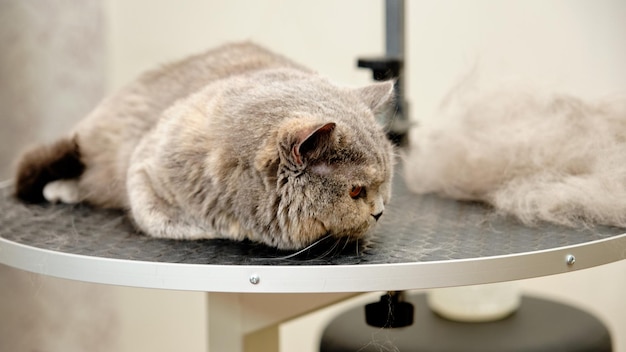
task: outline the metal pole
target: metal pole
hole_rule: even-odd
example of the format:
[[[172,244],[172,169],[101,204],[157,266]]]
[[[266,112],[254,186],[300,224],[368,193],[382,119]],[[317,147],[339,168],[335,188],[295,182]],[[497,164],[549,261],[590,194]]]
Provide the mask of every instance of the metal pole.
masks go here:
[[[405,37],[405,0],[385,0],[385,19],[386,57],[396,59],[400,62],[400,66],[395,87],[397,100],[396,112],[390,126],[390,132],[396,135],[395,138],[397,143],[402,144],[406,142],[406,133],[409,127],[408,118],[408,107],[404,95],[404,66],[406,62],[404,55]]]
[[[404,54],[404,34],[405,30],[404,25],[404,0],[386,0],[385,6],[386,8],[385,22],[386,38],[386,56],[394,58],[402,59]]]

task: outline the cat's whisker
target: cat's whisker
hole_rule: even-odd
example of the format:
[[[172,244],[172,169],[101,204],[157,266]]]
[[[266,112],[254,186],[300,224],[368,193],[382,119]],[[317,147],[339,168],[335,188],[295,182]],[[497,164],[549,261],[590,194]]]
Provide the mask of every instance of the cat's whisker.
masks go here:
[[[349,244],[353,242],[351,239],[352,238],[347,237],[345,238],[344,239],[344,244],[340,251],[338,252],[343,252],[347,247]]]
[[[270,258],[262,258],[265,260],[269,259],[274,260],[281,260],[290,259],[295,257],[309,250],[324,241],[332,236],[331,234],[327,234],[314,242],[310,244],[306,247],[298,251],[288,255],[282,257]]]
[[[314,259],[322,259],[326,258],[330,255],[335,252],[336,248],[338,247],[340,242],[341,242],[341,238],[338,238],[334,243],[331,248],[326,251],[316,258]]]

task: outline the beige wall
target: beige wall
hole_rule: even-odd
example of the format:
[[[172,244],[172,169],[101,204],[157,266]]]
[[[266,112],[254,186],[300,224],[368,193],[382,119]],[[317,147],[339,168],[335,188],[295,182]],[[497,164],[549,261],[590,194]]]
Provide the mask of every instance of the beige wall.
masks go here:
[[[101,98],[104,90],[104,46],[101,8],[97,2],[70,1],[0,0],[0,112],[0,181],[10,178],[11,166],[17,152],[27,145],[41,141],[48,141],[64,133]],[[0,351],[14,351],[18,352],[45,351],[54,352],[107,351],[116,350],[118,336],[115,298],[112,291],[105,287],[51,278],[24,272],[0,264]]]
[[[308,0],[304,1],[270,0],[189,1],[179,2],[167,0],[137,0],[131,1],[107,0],[106,5],[109,16],[108,56],[110,87],[118,87],[147,67],[203,50],[227,41],[251,40],[265,45],[319,71],[323,74],[345,84],[366,84],[371,74],[356,68],[356,55],[381,54],[384,47],[382,28],[381,0]]]

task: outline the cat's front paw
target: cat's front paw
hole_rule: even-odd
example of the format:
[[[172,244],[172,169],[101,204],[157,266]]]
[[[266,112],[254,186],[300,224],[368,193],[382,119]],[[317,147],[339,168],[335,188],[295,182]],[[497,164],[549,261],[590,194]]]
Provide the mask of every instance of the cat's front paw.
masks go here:
[[[75,204],[80,202],[79,189],[77,180],[72,179],[70,180],[57,180],[49,183],[44,187],[43,192],[44,197],[47,201],[51,203],[55,203],[59,202],[69,204]]]

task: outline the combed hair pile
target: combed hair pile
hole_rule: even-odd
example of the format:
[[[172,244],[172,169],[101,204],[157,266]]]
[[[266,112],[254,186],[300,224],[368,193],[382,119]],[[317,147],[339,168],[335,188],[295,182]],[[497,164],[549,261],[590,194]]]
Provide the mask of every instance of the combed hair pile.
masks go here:
[[[454,90],[442,104],[440,116],[416,127],[411,134],[411,147],[406,156],[405,176],[411,189],[418,193],[434,193],[462,200],[476,200],[489,203],[499,212],[513,215],[529,226],[544,221],[571,226],[590,226],[597,224],[626,227],[626,97],[590,101],[563,94],[545,93],[516,85],[508,85],[487,91],[461,87]]]

